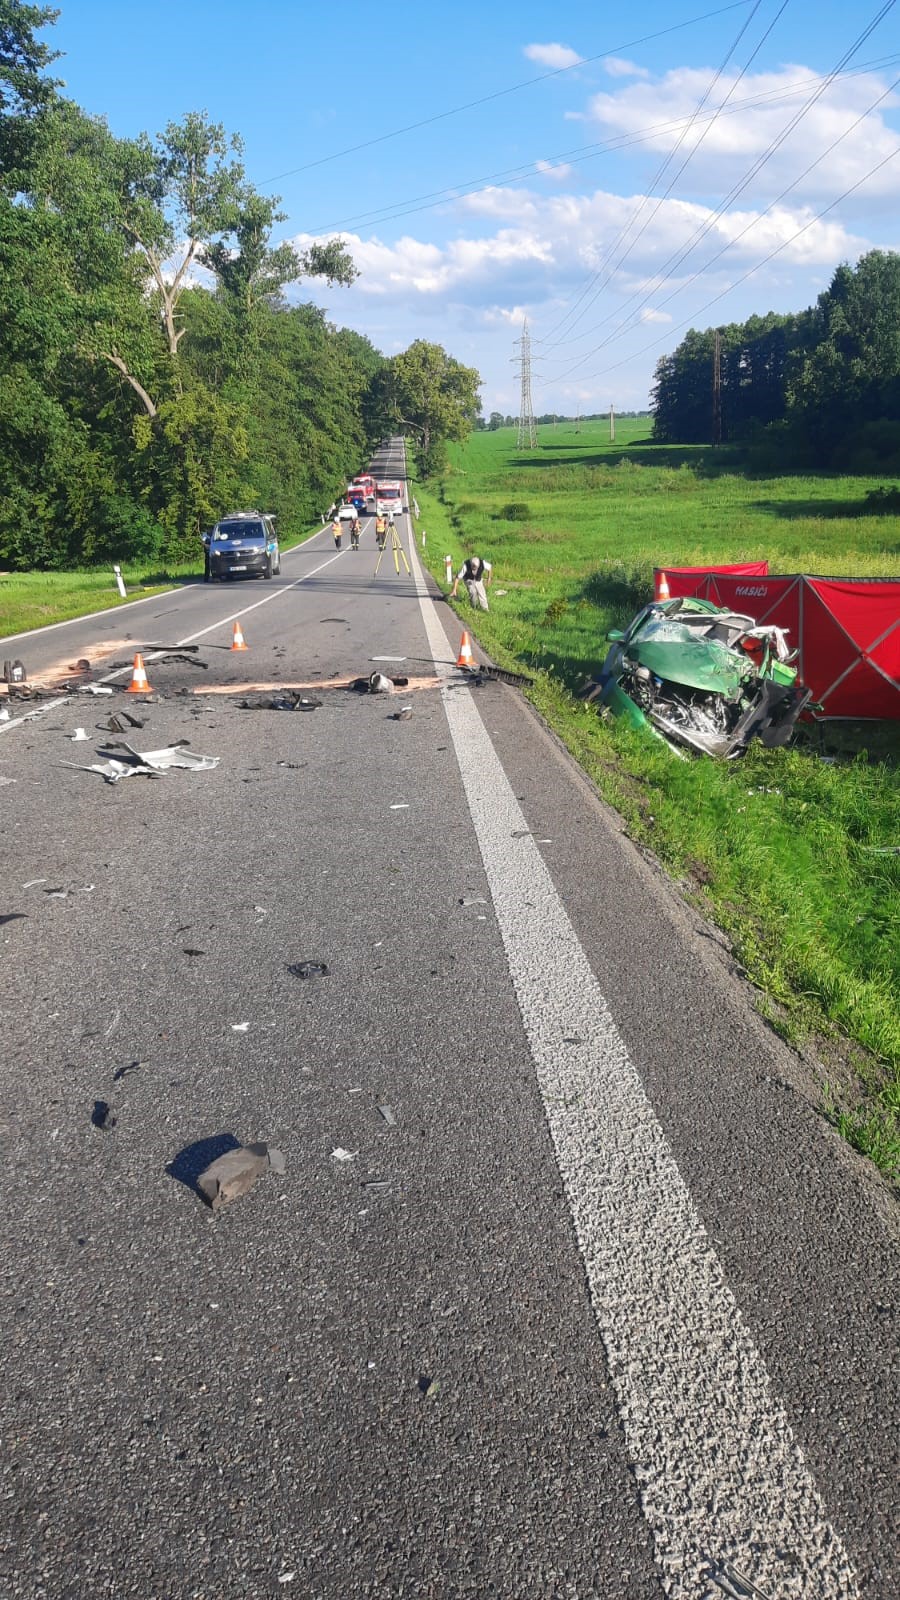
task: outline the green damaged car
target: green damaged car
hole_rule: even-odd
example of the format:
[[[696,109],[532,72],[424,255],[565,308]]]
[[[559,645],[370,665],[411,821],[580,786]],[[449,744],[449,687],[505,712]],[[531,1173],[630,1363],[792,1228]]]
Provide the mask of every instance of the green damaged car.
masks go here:
[[[651,602],[638,613],[625,630],[608,633],[609,648],[599,679],[588,695],[636,727],[648,728],[673,744],[723,760],[742,756],[753,737],[770,747],[787,744],[798,717],[811,700],[811,692],[800,683],[782,628],[757,624],[753,618],[693,597]]]

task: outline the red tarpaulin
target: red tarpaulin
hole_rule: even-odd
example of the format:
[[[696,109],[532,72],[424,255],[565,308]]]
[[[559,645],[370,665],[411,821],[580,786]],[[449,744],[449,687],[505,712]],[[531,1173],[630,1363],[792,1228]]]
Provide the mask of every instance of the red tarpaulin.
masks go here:
[[[716,566],[689,566],[672,569],[656,569],[655,573],[654,594],[659,598],[660,581],[664,571],[669,583],[670,596],[706,597],[704,585],[707,577],[710,573],[756,576],[768,574],[768,561],[763,561]],[[673,587],[671,580],[674,575],[678,583]],[[696,580],[692,586],[692,578]]]
[[[806,576],[770,577],[765,573],[735,575],[736,568],[665,569],[671,596],[700,597],[754,617],[758,624],[772,623],[788,631],[790,647],[799,649],[798,673],[822,708],[818,716],[900,720],[900,580],[819,578]]]

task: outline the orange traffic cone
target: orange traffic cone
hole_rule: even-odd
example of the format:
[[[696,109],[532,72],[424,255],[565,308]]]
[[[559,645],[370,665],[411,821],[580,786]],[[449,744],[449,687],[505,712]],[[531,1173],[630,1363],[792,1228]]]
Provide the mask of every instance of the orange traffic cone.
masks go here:
[[[132,680],[125,692],[142,693],[151,692],[142,656],[140,653],[136,653],[134,659]]]
[[[243,651],[249,648],[244,639],[239,621],[235,621],[233,629],[233,642],[231,648],[232,651]]]
[[[657,589],[656,598],[659,600],[669,600],[671,596],[665,571],[660,571],[657,583]]]
[[[464,630],[462,634],[457,662],[457,666],[461,668],[474,668],[475,662],[470,637],[467,631]]]

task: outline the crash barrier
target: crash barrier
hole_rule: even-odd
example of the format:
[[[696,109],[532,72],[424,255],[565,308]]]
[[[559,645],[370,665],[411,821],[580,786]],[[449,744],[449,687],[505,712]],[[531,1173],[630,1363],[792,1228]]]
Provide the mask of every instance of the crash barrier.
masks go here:
[[[787,630],[790,647],[799,650],[798,676],[813,692],[817,718],[900,719],[900,580],[768,575],[766,563],[760,563],[763,572],[722,568],[664,568],[671,596],[706,599],[735,611],[753,616],[758,625],[771,624]]]

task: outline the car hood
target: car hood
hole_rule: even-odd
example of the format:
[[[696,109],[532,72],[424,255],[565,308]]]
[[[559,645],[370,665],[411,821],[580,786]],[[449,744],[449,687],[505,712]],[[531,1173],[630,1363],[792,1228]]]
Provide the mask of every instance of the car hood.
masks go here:
[[[696,636],[696,631],[674,619],[654,615],[628,641],[626,652],[628,658],[646,668],[657,677],[686,687],[731,696],[738,690],[742,682],[753,670],[751,663],[740,658],[733,649],[718,641]]]

